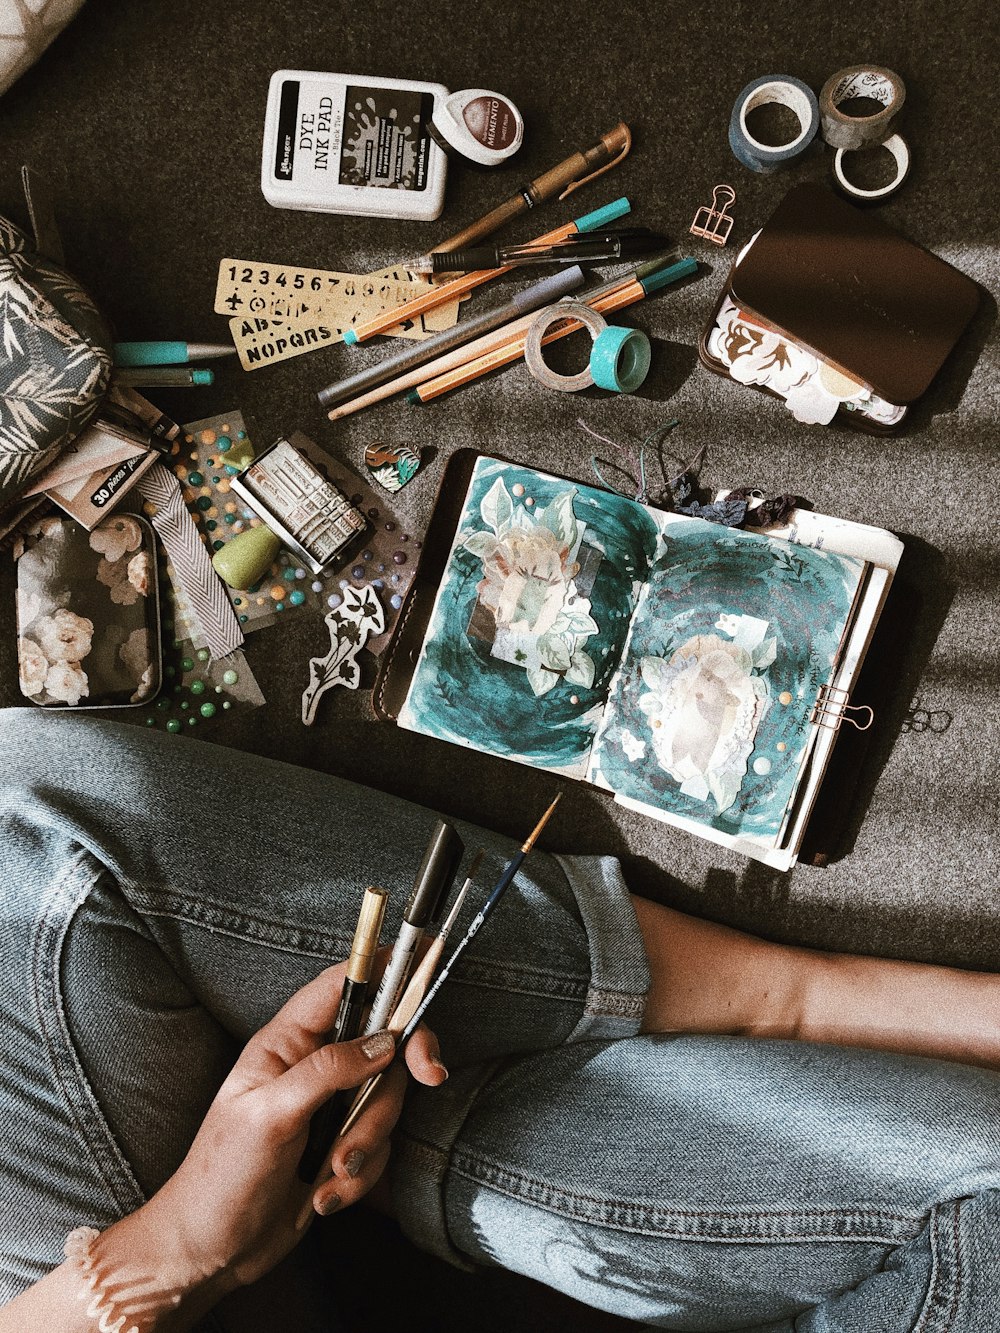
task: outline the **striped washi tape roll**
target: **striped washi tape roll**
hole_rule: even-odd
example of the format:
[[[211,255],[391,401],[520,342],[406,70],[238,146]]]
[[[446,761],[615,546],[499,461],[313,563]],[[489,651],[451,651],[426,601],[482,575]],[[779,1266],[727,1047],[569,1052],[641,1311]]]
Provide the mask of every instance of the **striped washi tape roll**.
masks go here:
[[[745,166],[758,173],[773,172],[801,157],[813,141],[820,126],[819,106],[815,93],[802,81],[788,75],[773,75],[756,79],[743,89],[734,106],[729,127],[729,142],[735,156]],[[770,104],[784,105],[791,109],[799,121],[799,131],[789,142],[779,145],[764,144],[755,138],[747,127],[746,117],[759,107]]]
[[[821,90],[819,100],[822,138],[832,147],[853,151],[868,145],[881,144],[892,135],[894,122],[905,101],[905,87],[899,75],[885,67],[855,65],[844,68],[830,77]],[[859,98],[870,99],[880,104],[880,109],[871,114],[855,115],[841,109],[843,105]]]
[[[158,460],[135,487],[154,508],[149,518],[160,537],[200,626],[206,643],[214,659],[221,659],[244,643],[244,634],[221,581],[212,566],[207,549],[183,500],[180,482],[170,468]]]

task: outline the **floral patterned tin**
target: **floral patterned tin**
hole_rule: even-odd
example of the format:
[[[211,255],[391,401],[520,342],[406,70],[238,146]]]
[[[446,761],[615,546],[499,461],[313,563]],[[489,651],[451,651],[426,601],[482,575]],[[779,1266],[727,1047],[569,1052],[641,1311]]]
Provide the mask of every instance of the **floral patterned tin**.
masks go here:
[[[110,514],[90,532],[73,520],[47,516],[34,524],[20,539],[18,551],[17,614],[19,681],[23,696],[44,707],[84,708],[133,706],[148,703],[161,688],[160,622],[154,533],[145,520],[133,514]]]

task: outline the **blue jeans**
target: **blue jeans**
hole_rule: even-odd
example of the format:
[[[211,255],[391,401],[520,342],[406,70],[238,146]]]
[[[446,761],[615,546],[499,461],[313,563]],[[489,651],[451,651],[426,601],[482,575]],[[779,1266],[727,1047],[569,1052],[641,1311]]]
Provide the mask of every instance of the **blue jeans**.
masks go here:
[[[764,1333],[989,1333],[1000,1328],[1000,1076],[966,1066],[801,1043],[694,1036],[638,1036],[648,975],[640,934],[616,861],[534,854],[429,1014],[452,1078],[440,1089],[411,1088],[394,1143],[391,1187],[402,1226],[416,1243],[461,1265],[498,1264],[539,1279],[593,1305],[659,1328]],[[241,1043],[327,962],[347,955],[361,886],[378,882],[393,890],[389,939],[434,820],[427,810],[334,779],[189,740],[81,718],[14,710],[0,714],[0,1017],[4,1079],[0,1102],[0,1299],[7,1299],[58,1262],[65,1232],[84,1221],[101,1227],[142,1202],[176,1166]],[[508,840],[459,823],[467,848],[485,847],[480,897],[514,848]],[[216,1327],[247,1328],[223,1311]]]

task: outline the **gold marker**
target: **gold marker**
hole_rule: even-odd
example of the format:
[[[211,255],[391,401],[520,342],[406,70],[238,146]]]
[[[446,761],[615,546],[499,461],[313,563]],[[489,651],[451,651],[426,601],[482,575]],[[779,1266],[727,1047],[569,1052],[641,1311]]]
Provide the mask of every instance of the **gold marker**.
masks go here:
[[[388,897],[386,890],[376,887],[370,887],[365,890],[347,967],[347,973],[334,1025],[332,1039],[335,1043],[354,1039],[360,1032],[362,1016]],[[323,1164],[335,1137],[342,1108],[334,1096],[312,1116],[307,1143],[303,1151],[298,1167],[299,1179],[312,1183]]]

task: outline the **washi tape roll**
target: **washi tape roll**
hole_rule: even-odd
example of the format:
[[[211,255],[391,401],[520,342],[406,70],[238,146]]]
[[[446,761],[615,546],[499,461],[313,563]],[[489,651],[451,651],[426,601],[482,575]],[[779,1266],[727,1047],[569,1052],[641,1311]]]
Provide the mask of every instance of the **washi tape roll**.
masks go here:
[[[734,106],[729,127],[729,142],[735,156],[744,165],[757,173],[771,173],[799,158],[814,140],[820,124],[819,106],[815,93],[803,82],[791,76],[764,76],[747,85],[740,94]],[[790,141],[781,145],[768,145],[756,140],[747,127],[747,116],[759,107],[771,104],[789,106],[799,121],[799,133]]]
[[[819,100],[822,138],[835,148],[853,151],[868,145],[883,143],[892,133],[893,123],[905,100],[905,87],[900,77],[893,71],[884,67],[854,65],[843,69],[831,76],[823,86]],[[858,98],[871,99],[881,104],[881,109],[869,115],[850,114],[841,109],[842,105]]]
[[[651,362],[651,344],[646,334],[640,330],[621,326],[610,326],[597,335],[592,348],[589,366],[595,386],[621,393],[631,393],[638,389],[646,378]]]
[[[542,341],[553,326],[568,319],[576,320],[589,331],[593,341],[609,326],[601,314],[581,302],[568,301],[555,304],[540,312],[530,327],[526,338],[524,357],[530,373],[544,386],[554,390],[574,392],[591,386],[594,382],[590,363],[578,374],[567,376],[553,371],[545,362],[542,353]]]
[[[910,166],[910,154],[908,146],[903,137],[897,134],[892,136],[880,145],[892,155],[896,164],[896,175],[888,184],[873,190],[867,190],[851,182],[847,177],[844,170],[844,158],[849,151],[839,147],[834,156],[833,171],[836,184],[850,199],[861,202],[877,202],[887,198],[898,190],[908,175]]]

